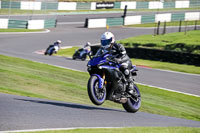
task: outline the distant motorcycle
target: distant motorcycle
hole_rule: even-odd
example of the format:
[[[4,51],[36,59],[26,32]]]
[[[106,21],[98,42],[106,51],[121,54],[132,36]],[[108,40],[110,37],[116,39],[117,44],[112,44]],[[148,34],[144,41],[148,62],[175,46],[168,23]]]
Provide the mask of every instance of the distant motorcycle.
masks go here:
[[[90,51],[87,51],[89,50],[82,48],[78,48],[80,49],[76,50],[72,57],[73,60],[80,59],[83,61],[85,61],[87,57],[87,56]]]
[[[56,53],[57,53],[57,52],[59,49],[59,47],[54,45],[49,45],[49,46],[46,50],[44,54],[46,55],[50,55],[50,56]]]
[[[127,81],[123,73],[119,70],[120,66],[121,65],[117,63],[112,60],[112,55],[102,49],[99,49],[97,53],[93,58],[89,54],[90,60],[87,65],[89,74],[90,74],[90,78],[88,82],[87,89],[88,87],[88,94],[90,99],[95,105],[99,105],[103,104],[105,100],[109,100],[122,104],[122,105],[127,112],[131,112],[134,113],[138,111],[141,105],[141,97],[140,92],[138,87],[134,84],[133,91],[131,94],[127,91],[128,85]],[[136,66],[132,66],[131,72],[132,76],[136,76],[136,70],[137,72]]]

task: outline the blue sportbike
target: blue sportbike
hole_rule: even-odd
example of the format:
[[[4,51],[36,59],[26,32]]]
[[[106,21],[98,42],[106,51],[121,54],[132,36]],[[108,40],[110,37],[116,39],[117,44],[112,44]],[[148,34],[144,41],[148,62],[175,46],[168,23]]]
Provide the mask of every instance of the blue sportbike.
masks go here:
[[[122,104],[122,105],[127,112],[131,112],[134,113],[138,111],[141,105],[141,97],[140,92],[138,87],[133,83],[134,85],[133,93],[130,94],[127,90],[128,84],[128,83],[123,73],[119,70],[120,66],[120,64],[119,64],[114,61],[113,60],[113,56],[107,51],[102,48],[100,48],[94,56],[89,55],[90,59],[87,65],[90,76],[87,87],[90,100],[96,105],[100,105],[104,103],[105,100],[109,100]],[[137,72],[136,66],[132,66],[131,72],[132,76],[136,76],[136,70]]]

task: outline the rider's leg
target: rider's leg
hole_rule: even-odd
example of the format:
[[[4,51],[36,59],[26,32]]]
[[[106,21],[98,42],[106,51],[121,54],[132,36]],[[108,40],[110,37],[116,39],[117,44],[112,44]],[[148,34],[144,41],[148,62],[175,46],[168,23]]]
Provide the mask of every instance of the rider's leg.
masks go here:
[[[128,84],[127,88],[129,92],[130,91],[133,90],[133,81],[132,76],[130,70],[132,66],[132,65],[131,61],[126,61],[128,62],[125,62],[121,64],[121,69],[120,67],[121,70],[124,74]]]

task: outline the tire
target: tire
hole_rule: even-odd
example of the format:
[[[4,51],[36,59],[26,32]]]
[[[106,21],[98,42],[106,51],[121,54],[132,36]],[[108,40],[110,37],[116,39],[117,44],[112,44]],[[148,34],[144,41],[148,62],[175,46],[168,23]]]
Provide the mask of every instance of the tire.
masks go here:
[[[97,76],[91,76],[88,82],[88,87],[87,85],[88,91],[88,93],[89,97],[93,104],[98,105],[99,105],[103,104],[106,98],[106,90],[104,86],[102,89],[99,89],[98,86],[99,80]]]
[[[124,108],[127,112],[135,113],[136,112],[140,109],[141,103],[141,97],[139,89],[135,84],[134,87],[136,91],[139,96],[138,97],[138,101],[134,101],[133,99],[129,98],[128,99],[126,103],[122,104]]]
[[[88,55],[84,54],[83,55],[81,59],[83,61],[85,61],[87,56]]]
[[[74,60],[76,59],[75,54],[72,56],[73,61]]]
[[[50,56],[53,55],[55,49],[53,47],[52,51],[51,49],[49,54]]]

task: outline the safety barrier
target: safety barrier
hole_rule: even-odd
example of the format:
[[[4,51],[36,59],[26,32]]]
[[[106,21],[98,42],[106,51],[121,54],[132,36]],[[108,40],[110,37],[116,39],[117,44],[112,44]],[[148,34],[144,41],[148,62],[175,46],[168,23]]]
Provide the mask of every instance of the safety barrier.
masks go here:
[[[199,63],[200,57],[200,55],[196,54],[185,53],[173,51],[161,50],[156,49],[142,48],[126,48],[127,54],[128,54],[130,58],[134,58],[145,59],[159,61],[169,62],[182,64],[186,64],[200,66],[200,61]],[[99,48],[99,46],[92,46],[91,48],[94,55],[96,52]]]
[[[9,20],[8,23],[8,28],[11,29],[9,28],[16,29],[27,29],[28,23],[27,21],[21,20]]]
[[[47,19],[49,20],[45,20],[44,23],[44,28],[49,28],[56,27],[56,20],[52,19]]]
[[[10,28],[15,29],[38,29],[51,28],[56,27],[56,21],[55,19],[39,20],[14,20],[4,19],[0,19],[0,29],[12,29]]]
[[[100,28],[108,26],[114,26],[129,25],[138,24],[153,23],[157,23],[158,21],[163,22],[180,21],[180,20],[184,21],[200,20],[200,12],[187,12],[183,13],[166,13],[160,14],[146,15],[128,16],[124,17],[126,18],[120,17],[122,18],[107,18],[95,19],[91,19],[87,18],[88,20],[86,26],[88,28]],[[98,20],[104,20],[103,23],[100,21]]]
[[[113,26],[123,25],[124,22],[122,17],[118,18],[117,17],[115,18],[107,18],[107,22],[106,25]]]
[[[176,1],[168,2],[152,1],[146,2],[138,1],[131,1],[111,2],[47,2],[23,1],[19,2],[11,1],[13,2],[5,1],[0,1],[0,8],[12,8],[24,10],[47,10],[45,9],[52,10],[95,10],[101,8],[106,8],[123,9],[127,4],[127,9],[155,9],[174,8],[189,8],[200,7],[200,1],[198,0],[191,0],[187,1],[183,0],[178,0]]]

